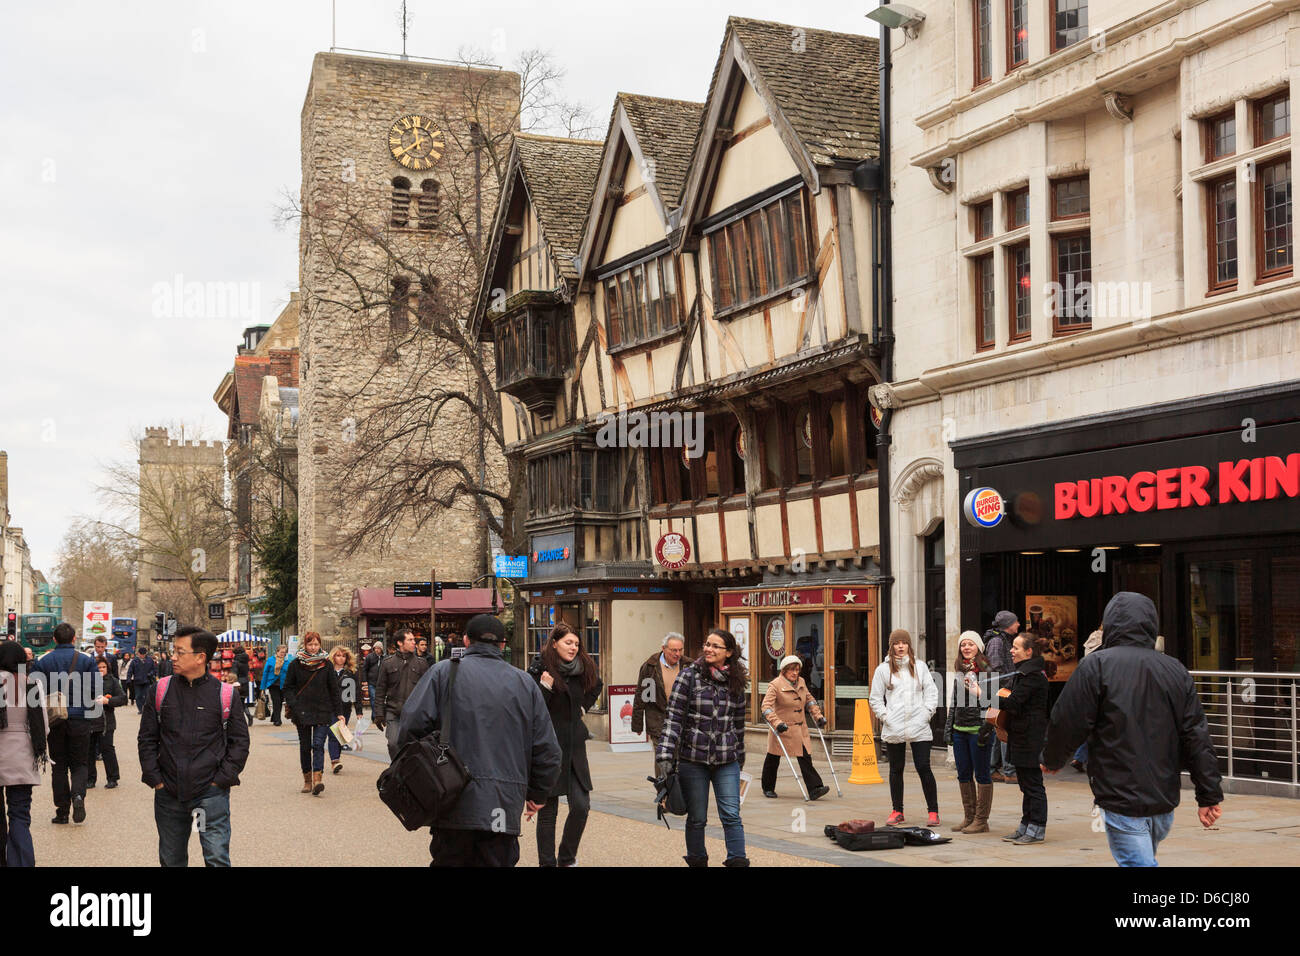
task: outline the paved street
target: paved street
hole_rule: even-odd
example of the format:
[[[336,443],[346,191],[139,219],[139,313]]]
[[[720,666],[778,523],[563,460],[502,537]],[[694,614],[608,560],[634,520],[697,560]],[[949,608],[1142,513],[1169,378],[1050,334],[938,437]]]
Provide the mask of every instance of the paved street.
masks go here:
[[[1048,782],[1050,813],[1047,844],[1016,848],[998,839],[1018,821],[1020,794],[1014,786],[997,785],[989,835],[953,835],[945,828],[961,815],[953,771],[937,766],[943,833],[954,841],[939,847],[856,854],[836,848],[821,834],[824,825],[859,816],[882,822],[889,811],[887,785],[848,786],[846,763],[838,766],[845,797],[830,796],[805,805],[785,768],[778,782],[779,800],[763,799],[755,788],[743,809],[750,858],[755,866],[878,865],[932,866],[959,865],[1112,866],[1103,834],[1092,829],[1091,796],[1082,776],[1069,769]],[[374,781],[387,761],[382,735],[372,731],[362,754],[345,754],[342,774],[328,777],[323,796],[302,795],[294,728],[260,722],[252,729],[252,751],[240,786],[232,792],[232,858],[237,866],[424,866],[428,861],[426,834],[406,832],[375,796]],[[156,842],[150,794],[140,782],[134,742],[139,718],[130,706],[118,712],[123,785],[112,792],[99,788],[88,792],[86,824],[54,827],[48,782],[36,791],[33,826],[38,866],[156,866]],[[681,866],[684,818],[672,818],[672,831],[655,822],[646,779],[651,762],[649,753],[615,754],[594,740],[589,751],[597,791],[579,859],[582,866]],[[1202,830],[1189,791],[1177,812],[1174,832],[1159,850],[1162,866],[1204,867],[1294,865],[1300,848],[1300,801],[1228,794],[1218,830]],[[906,811],[910,823],[924,819],[919,783],[909,769]],[[521,865],[536,864],[533,824],[525,824]],[[725,855],[711,807],[710,858],[719,862]],[[191,841],[191,865],[202,865],[196,837]],[[823,757],[816,761],[830,784]],[[312,828],[313,838],[304,840],[304,827]]]

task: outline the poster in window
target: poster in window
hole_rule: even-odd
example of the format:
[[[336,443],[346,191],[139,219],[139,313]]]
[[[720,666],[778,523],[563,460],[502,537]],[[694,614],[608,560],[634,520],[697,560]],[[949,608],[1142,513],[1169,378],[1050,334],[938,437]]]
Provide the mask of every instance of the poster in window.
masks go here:
[[[748,671],[749,665],[749,617],[730,617],[727,627],[735,639],[737,644],[740,659]]]
[[[1057,669],[1051,680],[1061,682],[1068,680],[1078,662],[1078,622],[1077,597],[1072,595],[1030,595],[1026,597],[1025,614],[1021,627],[1027,632],[1047,640],[1049,647],[1044,656],[1057,664]]]

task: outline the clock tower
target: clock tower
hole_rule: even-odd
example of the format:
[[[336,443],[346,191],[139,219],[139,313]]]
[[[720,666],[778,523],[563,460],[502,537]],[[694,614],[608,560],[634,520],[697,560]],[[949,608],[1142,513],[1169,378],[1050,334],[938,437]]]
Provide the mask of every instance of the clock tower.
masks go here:
[[[347,479],[355,476],[357,442],[375,438],[381,416],[391,413],[394,396],[417,396],[433,382],[446,389],[459,381],[472,388],[467,362],[421,333],[429,310],[463,320],[477,277],[478,223],[490,223],[498,191],[492,163],[481,154],[485,143],[505,143],[518,122],[519,75],[494,68],[320,52],[315,58],[301,117],[300,283],[302,304],[299,452],[299,633],[317,630],[329,645],[361,636],[351,602],[356,588],[390,588],[396,580],[427,580],[434,566],[445,580],[472,580],[487,572],[488,546],[483,523],[473,508],[459,502],[419,528],[402,516],[386,531],[348,547],[366,503]],[[429,433],[437,443],[412,454],[463,461],[467,469],[489,468],[477,428],[461,427],[444,415]]]

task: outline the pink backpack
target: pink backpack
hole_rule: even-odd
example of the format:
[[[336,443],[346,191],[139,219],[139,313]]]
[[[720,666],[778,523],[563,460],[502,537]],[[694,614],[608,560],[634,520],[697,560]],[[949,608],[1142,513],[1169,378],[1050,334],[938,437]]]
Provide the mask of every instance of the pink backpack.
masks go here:
[[[222,720],[228,721],[232,711],[235,686],[221,681]],[[159,679],[156,686],[155,699],[155,710],[160,719],[162,704],[171,680],[171,675]]]

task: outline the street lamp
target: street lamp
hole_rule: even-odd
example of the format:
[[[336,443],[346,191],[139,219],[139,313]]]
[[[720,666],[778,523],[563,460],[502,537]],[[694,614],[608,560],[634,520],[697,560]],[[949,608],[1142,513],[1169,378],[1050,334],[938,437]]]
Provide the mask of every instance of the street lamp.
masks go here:
[[[884,3],[866,14],[867,18],[879,23],[887,29],[902,29],[909,39],[916,39],[920,28],[925,19],[925,14],[911,7],[901,4],[892,4]]]

